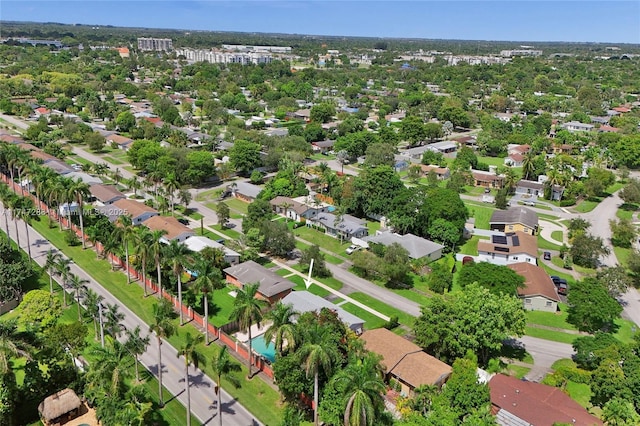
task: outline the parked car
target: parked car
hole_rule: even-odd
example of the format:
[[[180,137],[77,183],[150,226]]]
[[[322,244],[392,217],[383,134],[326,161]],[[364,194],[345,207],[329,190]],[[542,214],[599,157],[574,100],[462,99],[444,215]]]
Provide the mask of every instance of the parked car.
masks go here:
[[[563,284],[559,284],[557,287],[558,294],[563,295],[567,295],[568,291],[568,285],[565,283],[561,283]]]
[[[551,253],[549,251],[545,251],[543,254],[543,259],[546,260],[551,260]]]
[[[349,255],[350,255],[356,251],[360,250],[361,247],[356,245],[351,245],[346,249],[346,253]]]
[[[184,225],[189,225],[189,223],[190,223],[188,219],[182,218],[178,218],[180,219],[177,219],[179,223],[183,224]]]
[[[533,201],[524,201],[523,205],[524,204],[526,206],[532,206],[532,207],[536,205],[537,204]]]

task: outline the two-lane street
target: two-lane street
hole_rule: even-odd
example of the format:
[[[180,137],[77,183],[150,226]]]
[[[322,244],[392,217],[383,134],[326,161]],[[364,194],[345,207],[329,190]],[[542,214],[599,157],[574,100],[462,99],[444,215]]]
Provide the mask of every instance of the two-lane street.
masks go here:
[[[191,402],[192,414],[204,424],[217,424],[217,406],[214,390],[214,382],[201,371],[191,367]],[[162,350],[163,386],[186,406],[186,397],[184,381],[184,359],[177,356],[177,351],[168,341],[163,341]],[[89,282],[87,286],[103,297],[106,304],[114,304],[118,305],[125,318],[122,324],[128,329],[134,329],[137,325],[143,330],[143,335],[148,335],[149,326],[97,282],[84,270],[72,263],[70,267],[72,273]],[[261,424],[239,403],[226,392],[222,391],[224,425],[245,426],[253,426]],[[41,267],[45,263],[47,250],[52,249],[58,252],[45,238],[30,226],[29,233],[33,258]],[[158,372],[158,351],[157,340],[153,334],[146,352],[140,358],[141,363],[157,378]],[[26,251],[27,238],[23,222],[19,221],[18,227],[21,246]],[[15,242],[15,226],[9,226],[11,237]]]

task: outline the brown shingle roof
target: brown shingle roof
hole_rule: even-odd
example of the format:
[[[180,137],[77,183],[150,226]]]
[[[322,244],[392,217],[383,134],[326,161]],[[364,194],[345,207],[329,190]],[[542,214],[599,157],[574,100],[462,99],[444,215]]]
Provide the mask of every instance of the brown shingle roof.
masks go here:
[[[449,169],[445,167],[445,168],[434,165],[421,165],[421,169],[424,174],[428,174],[430,171],[434,171],[437,175],[442,176],[446,175],[447,172],[449,172]]]
[[[123,194],[113,185],[94,184],[90,186],[90,193],[99,201],[104,203],[112,201],[119,198],[124,198],[124,194]]]
[[[492,405],[510,413],[533,425],[550,425],[559,423],[581,426],[603,425],[602,421],[589,413],[560,389],[553,387],[533,382],[525,381],[513,377],[497,374],[489,381],[490,395]]]
[[[48,422],[58,418],[69,412],[79,408],[81,406],[81,402],[79,398],[72,389],[67,388],[47,397],[44,401],[39,404],[38,410],[43,420]]]
[[[281,208],[286,205],[288,209],[295,211],[298,215],[302,215],[305,212],[311,208],[303,204],[288,197],[282,196],[278,196],[273,199],[269,202],[272,206]]]
[[[195,235],[195,231],[179,222],[173,217],[153,216],[142,223],[151,230],[165,230],[164,238],[168,240],[172,240],[184,234]]]
[[[280,276],[272,271],[253,261],[248,261],[223,269],[226,274],[234,278],[243,285],[253,283],[259,283],[259,293],[266,297],[270,297],[291,289],[296,286],[293,282]]]
[[[499,182],[504,180],[504,177],[488,172],[472,170],[472,177],[476,180],[480,182]]]
[[[538,249],[537,238],[520,231],[507,234],[506,244],[501,244],[497,243],[492,240],[480,240],[478,243],[478,251],[500,254],[502,255],[506,254],[510,255],[524,253],[536,258],[538,254]]]
[[[538,296],[542,296],[554,301],[558,302],[560,301],[555,286],[550,277],[543,268],[525,262],[511,264],[506,266],[525,278],[525,282],[524,283],[525,287],[516,289],[520,297]]]
[[[507,210],[497,210],[493,212],[490,220],[490,224],[515,224],[519,223],[527,226],[531,228],[536,228],[538,225],[538,215],[533,211],[524,207],[516,206],[518,207],[512,207]]]
[[[107,142],[115,143],[118,145],[125,145],[133,142],[133,140],[131,139],[117,134],[113,134],[106,137]]]
[[[424,384],[433,385],[441,385],[451,372],[451,367],[445,363],[424,352],[419,346],[383,328],[365,331],[361,337],[365,344],[366,349],[382,356],[382,362],[386,373],[400,378],[414,388]]]
[[[153,208],[148,206],[141,202],[127,199],[120,199],[113,203],[114,206],[121,210],[126,214],[130,215],[134,219],[147,212],[152,213],[159,213]]]
[[[55,160],[57,160],[58,159],[54,156],[47,154],[42,151],[40,151],[32,150],[30,153],[31,157],[35,159],[39,159],[43,161],[44,162]]]

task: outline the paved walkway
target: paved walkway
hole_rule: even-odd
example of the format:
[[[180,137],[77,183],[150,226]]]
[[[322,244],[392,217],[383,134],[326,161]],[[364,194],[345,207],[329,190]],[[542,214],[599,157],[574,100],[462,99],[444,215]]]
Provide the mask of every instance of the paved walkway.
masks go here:
[[[104,298],[104,303],[118,305],[125,317],[122,323],[127,329],[134,329],[137,325],[141,328],[143,335],[150,335],[151,341],[145,353],[140,358],[140,362],[156,377],[158,373],[158,349],[156,337],[148,332],[149,326],[96,281],[84,270],[72,262],[70,266],[71,272],[79,277],[88,281],[87,287],[93,290]],[[192,414],[204,424],[217,422],[217,406],[214,390],[215,383],[200,370],[191,367],[191,402]],[[168,342],[163,340],[162,351],[163,386],[182,403],[186,406],[186,398],[184,382],[184,360],[178,356],[177,350]],[[222,396],[225,425],[252,426],[261,424],[239,403],[223,390]],[[43,266],[46,261],[46,254],[51,249],[59,253],[59,250],[55,247],[33,228],[29,225],[29,233],[33,258],[38,265]],[[27,237],[23,221],[19,221],[18,230],[22,249],[26,251]],[[16,242],[15,227],[9,226],[11,237]],[[70,294],[72,289],[66,289]]]
[[[569,245],[568,236],[566,231],[566,227],[556,223],[544,220],[539,220],[540,236],[544,239],[554,244],[561,246],[564,244]],[[552,234],[554,231],[558,231],[562,232],[563,238],[562,242],[557,240],[558,239],[553,238]]]

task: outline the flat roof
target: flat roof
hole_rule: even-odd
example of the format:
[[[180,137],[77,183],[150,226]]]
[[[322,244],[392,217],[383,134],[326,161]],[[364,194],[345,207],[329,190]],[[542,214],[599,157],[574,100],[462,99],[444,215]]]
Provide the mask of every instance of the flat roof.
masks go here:
[[[319,296],[303,290],[304,291],[293,291],[281,300],[283,304],[291,304],[294,310],[301,313],[308,312],[319,311],[324,307],[336,312],[341,321],[345,323],[350,327],[355,326],[359,329],[364,324],[364,320]]]

